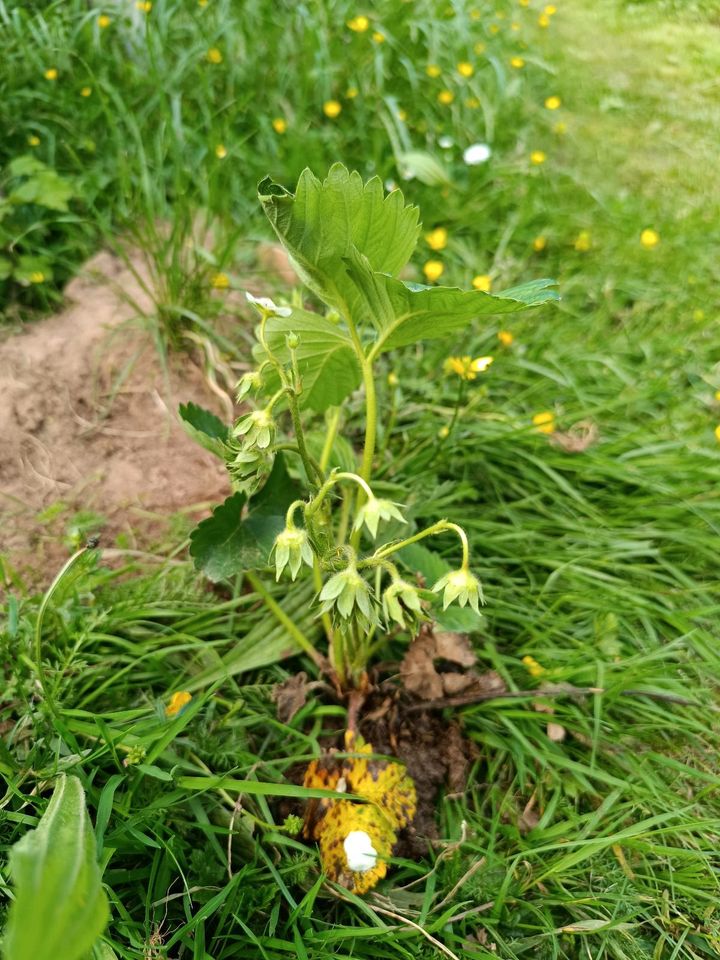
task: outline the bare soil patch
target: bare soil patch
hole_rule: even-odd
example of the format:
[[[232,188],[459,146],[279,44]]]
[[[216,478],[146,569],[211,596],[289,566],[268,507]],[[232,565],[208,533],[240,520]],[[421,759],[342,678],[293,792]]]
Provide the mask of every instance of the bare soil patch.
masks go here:
[[[148,312],[153,308],[132,270],[119,259],[105,252],[96,255],[66,288],[67,306],[61,313],[30,325],[0,342],[0,552],[28,583],[42,586],[69,551],[61,536],[79,510],[101,515],[102,545],[111,547],[123,530],[122,542],[142,551],[149,549],[156,540],[164,518],[177,511],[203,508],[228,494],[230,488],[222,463],[200,448],[185,434],[176,414],[178,403],[193,401],[227,417],[217,396],[208,386],[201,368],[189,355],[172,356],[166,371],[148,333],[131,322],[138,312],[129,299]]]

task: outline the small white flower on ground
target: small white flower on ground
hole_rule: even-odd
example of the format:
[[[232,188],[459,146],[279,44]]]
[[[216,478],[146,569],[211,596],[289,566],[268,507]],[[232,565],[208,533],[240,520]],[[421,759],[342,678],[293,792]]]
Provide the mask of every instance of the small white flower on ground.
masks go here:
[[[454,141],[452,137],[448,136],[443,136],[438,139],[439,146],[443,149],[451,149],[454,145]]]
[[[363,830],[354,830],[349,833],[343,844],[349,869],[354,872],[367,872],[375,867],[378,855],[372,844],[371,837]]]
[[[246,297],[248,301],[257,307],[263,312],[270,313],[280,317],[289,317],[292,312],[291,308],[278,306],[269,298],[260,297],[256,299],[250,292],[246,292]]]
[[[463,158],[466,165],[478,165],[487,161],[490,157],[492,152],[489,146],[484,143],[475,143],[468,147],[463,154]]]

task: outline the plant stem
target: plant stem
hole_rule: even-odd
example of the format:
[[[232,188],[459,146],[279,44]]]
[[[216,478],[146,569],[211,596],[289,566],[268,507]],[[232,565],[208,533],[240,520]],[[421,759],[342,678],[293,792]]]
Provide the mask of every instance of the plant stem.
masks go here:
[[[323,659],[320,653],[276,602],[256,575],[248,570],[245,575],[252,588],[263,600],[268,608],[287,631],[303,651],[308,654],[319,669],[323,670]]]
[[[317,556],[314,556],[313,567],[313,582],[318,595],[322,589],[323,583],[319,562]],[[321,619],[328,642],[332,647],[334,633],[330,616],[326,612],[321,614]]]
[[[334,409],[329,421],[327,434],[320,459],[320,470],[324,473],[327,469],[332,452],[332,448],[337,434],[342,409],[338,407]]]
[[[458,525],[446,520],[442,520],[412,536],[385,546],[366,559],[357,564],[358,568],[377,565],[388,556],[426,537],[450,530],[456,533],[461,540],[462,548],[462,569],[467,570],[469,566],[469,547],[467,537],[464,530]]]
[[[377,425],[377,404],[376,389],[373,374],[372,362],[364,359],[362,365],[362,373],[366,396],[366,428],[361,475],[368,484],[371,478],[375,448]]]
[[[322,483],[322,476],[318,471],[308,453],[305,442],[304,433],[300,416],[297,396],[295,392],[292,388],[288,388],[286,391],[297,444],[299,453],[304,465],[308,481],[311,486],[316,486]]]

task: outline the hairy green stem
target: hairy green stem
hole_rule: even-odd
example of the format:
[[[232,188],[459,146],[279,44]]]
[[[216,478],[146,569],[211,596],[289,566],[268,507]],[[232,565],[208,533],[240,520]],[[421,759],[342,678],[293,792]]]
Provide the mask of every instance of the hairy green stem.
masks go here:
[[[364,567],[374,566],[384,561],[386,557],[404,548],[429,536],[435,535],[449,530],[455,532],[461,540],[462,548],[462,569],[466,571],[469,567],[469,545],[465,532],[459,525],[445,520],[441,520],[427,528],[407,538],[385,546],[357,564],[359,570]]]
[[[331,455],[333,446],[338,430],[341,413],[341,408],[338,407],[334,409],[329,421],[327,434],[320,458],[320,467],[323,473],[327,470]]]

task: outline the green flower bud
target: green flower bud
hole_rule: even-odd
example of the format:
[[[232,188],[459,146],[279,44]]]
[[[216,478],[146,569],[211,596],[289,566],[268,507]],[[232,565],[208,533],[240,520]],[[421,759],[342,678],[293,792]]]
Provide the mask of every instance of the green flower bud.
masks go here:
[[[276,431],[276,425],[271,413],[267,409],[254,411],[237,422],[233,432],[234,436],[243,437],[242,447],[246,450],[256,447],[262,450],[268,448],[274,439]]]
[[[274,454],[268,450],[261,450],[257,448],[247,449],[241,448],[233,460],[227,462],[227,468],[230,475],[235,484],[250,493],[254,492],[262,479],[270,473],[274,462]]]
[[[479,603],[484,603],[481,584],[479,580],[467,570],[461,569],[450,572],[437,581],[432,589],[434,593],[443,590],[443,609],[446,609],[456,599],[462,608],[469,603],[475,612],[479,614]]]
[[[248,393],[257,391],[262,387],[263,381],[262,374],[258,371],[251,371],[243,375],[239,381],[236,388],[236,400],[239,404]]]
[[[286,566],[290,568],[291,579],[295,581],[303,562],[312,568],[314,555],[306,531],[293,527],[288,527],[275,538],[273,549],[275,555],[276,575],[278,581]]]
[[[358,572],[353,561],[348,567],[332,576],[325,584],[320,593],[319,598],[323,605],[321,609],[323,613],[335,611],[344,619],[348,619],[354,612],[358,612],[370,623],[376,622],[376,615],[369,588],[366,582]]]
[[[354,529],[359,531],[365,525],[374,539],[377,534],[378,525],[381,519],[386,522],[392,519],[396,519],[402,523],[406,522],[399,509],[398,505],[386,499],[379,499],[371,496],[362,504],[357,513],[354,523]]]
[[[382,604],[384,617],[387,624],[394,620],[401,628],[411,627],[424,617],[419,593],[413,585],[401,579],[395,579],[383,593]]]
[[[297,349],[300,343],[300,338],[296,333],[292,333],[287,334],[285,339],[288,350],[293,350]]]

